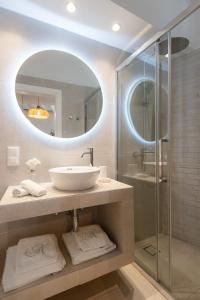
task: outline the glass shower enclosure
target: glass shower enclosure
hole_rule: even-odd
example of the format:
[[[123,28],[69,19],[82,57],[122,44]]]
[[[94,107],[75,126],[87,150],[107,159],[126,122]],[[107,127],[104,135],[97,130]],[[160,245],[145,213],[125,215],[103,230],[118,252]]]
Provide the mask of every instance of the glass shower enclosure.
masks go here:
[[[117,70],[118,96],[118,179],[134,187],[135,243],[135,260],[142,268],[171,292],[175,299],[189,300],[200,299],[200,116],[200,40],[198,32],[200,28],[200,4],[191,7],[169,25],[166,30],[123,62]]]

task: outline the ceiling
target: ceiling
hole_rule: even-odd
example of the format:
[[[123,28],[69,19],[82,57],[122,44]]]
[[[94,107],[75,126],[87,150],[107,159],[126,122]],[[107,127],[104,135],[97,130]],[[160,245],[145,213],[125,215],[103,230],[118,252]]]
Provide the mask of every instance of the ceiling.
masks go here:
[[[8,9],[35,19],[64,29],[120,49],[129,51],[133,51],[168,23],[195,0],[121,0],[73,0],[78,10],[73,14],[69,14],[66,10],[66,0],[22,0],[18,1],[8,0],[0,0],[0,7]],[[120,23],[122,29],[118,32],[113,32],[111,29],[114,22]]]
[[[198,0],[147,0],[149,1],[141,0],[110,0],[114,3],[119,5],[129,11],[139,16],[160,30],[161,30],[185,9],[190,5],[194,3],[200,1]]]

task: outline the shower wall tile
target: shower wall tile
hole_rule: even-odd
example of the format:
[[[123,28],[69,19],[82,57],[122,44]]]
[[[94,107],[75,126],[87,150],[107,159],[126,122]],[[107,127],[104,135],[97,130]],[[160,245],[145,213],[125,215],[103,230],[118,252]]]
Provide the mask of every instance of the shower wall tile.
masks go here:
[[[200,111],[200,50],[194,50],[189,53],[177,58],[172,61],[172,109],[171,118],[172,130],[171,134],[172,138],[171,146],[172,170],[172,232],[173,236],[200,247],[200,117],[199,119]]]

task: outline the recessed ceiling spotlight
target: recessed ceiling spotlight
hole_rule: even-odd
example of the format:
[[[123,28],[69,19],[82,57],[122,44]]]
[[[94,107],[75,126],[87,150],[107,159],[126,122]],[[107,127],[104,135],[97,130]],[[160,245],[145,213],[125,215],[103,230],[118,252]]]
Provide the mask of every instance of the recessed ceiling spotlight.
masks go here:
[[[76,9],[76,7],[74,3],[72,2],[68,2],[66,6],[68,12],[71,13],[75,13]]]
[[[119,23],[115,23],[112,27],[112,30],[115,32],[119,31],[121,27]]]

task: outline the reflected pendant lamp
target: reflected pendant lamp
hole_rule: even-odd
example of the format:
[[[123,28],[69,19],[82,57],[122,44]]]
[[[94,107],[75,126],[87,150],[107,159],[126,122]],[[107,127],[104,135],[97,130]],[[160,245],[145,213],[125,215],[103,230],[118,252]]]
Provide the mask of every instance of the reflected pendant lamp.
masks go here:
[[[34,108],[30,108],[28,111],[28,116],[29,118],[42,119],[48,119],[49,117],[49,112],[46,110],[40,107],[39,102],[39,95],[38,98],[38,105]]]

